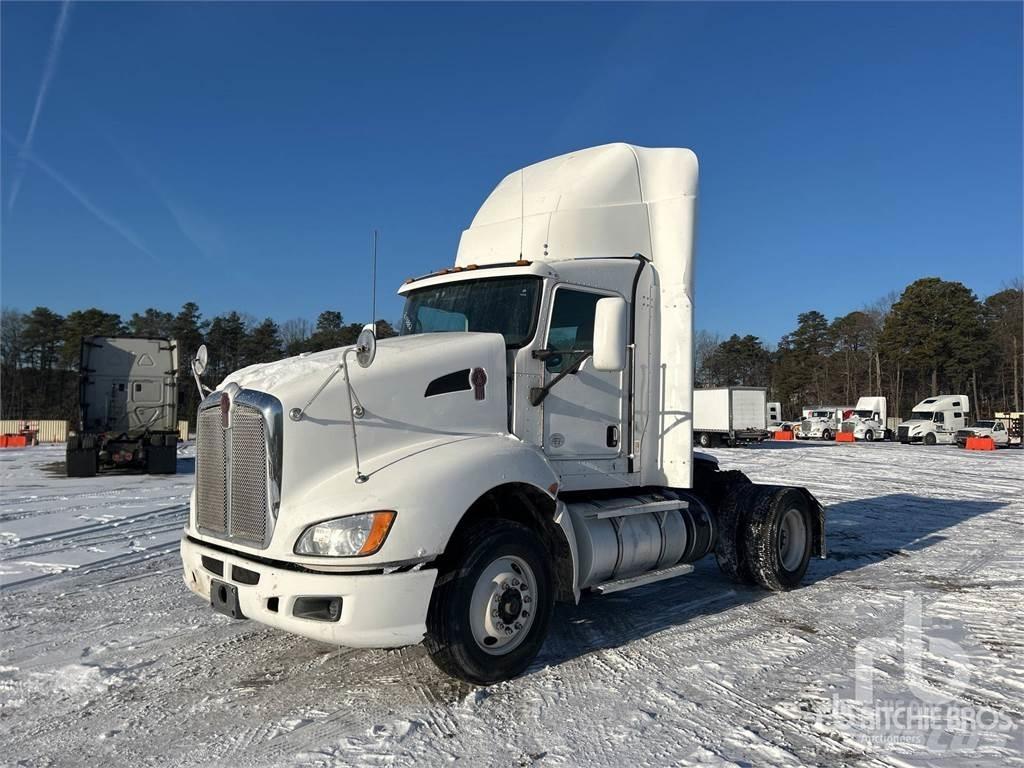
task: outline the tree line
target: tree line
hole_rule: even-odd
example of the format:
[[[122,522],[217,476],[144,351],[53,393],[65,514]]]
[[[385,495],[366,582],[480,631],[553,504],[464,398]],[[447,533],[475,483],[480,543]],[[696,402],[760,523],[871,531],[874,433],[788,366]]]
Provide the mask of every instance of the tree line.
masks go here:
[[[1021,411],[1022,381],[1024,374],[1024,280],[981,300],[964,284],[930,277],[915,281],[898,294],[893,293],[861,309],[830,320],[817,309],[798,314],[796,328],[783,336],[773,349],[755,335],[733,336],[724,340],[708,332],[699,332],[695,341],[697,386],[763,386],[769,389],[769,399],[781,402],[785,418],[798,418],[801,407],[815,405],[853,405],[859,396],[886,395],[892,416],[906,416],[915,403],[935,394],[967,394],[971,399],[973,416],[985,416],[1001,410]]]
[[[188,302],[176,314],[152,308],[126,318],[95,308],[71,311],[65,317],[44,306],[26,312],[5,308],[0,319],[0,419],[77,419],[80,344],[83,337],[132,335],[173,339],[177,341],[181,398],[178,418],[193,420],[198,404],[198,394],[191,382],[190,363],[201,343],[208,343],[210,355],[207,382],[218,382],[230,372],[252,364],[270,362],[305,352],[314,352],[354,343],[363,325],[358,323],[345,323],[341,311],[322,311],[315,322],[296,318],[280,325],[270,318],[262,320],[234,311],[205,320],[197,304]],[[377,333],[382,339],[395,333],[388,321],[377,321]]]
[[[852,405],[860,395],[887,395],[893,415],[904,415],[924,397],[941,393],[971,395],[975,416],[1002,410],[1021,410],[1024,344],[1024,280],[981,300],[964,284],[926,277],[860,310],[830,320],[816,309],[798,314],[796,328],[783,336],[774,349],[753,335],[722,338],[700,331],[695,340],[697,386],[767,386],[770,398],[782,403],[786,418],[796,418],[803,406],[818,404]],[[131,335],[174,338],[178,345],[182,397],[180,417],[193,419],[198,403],[188,366],[200,343],[210,345],[209,382],[216,382],[237,368],[354,343],[362,325],[345,322],[341,311],[322,311],[315,322],[297,318],[278,325],[272,318],[259,319],[234,311],[205,320],[196,303],[188,302],[176,314],[151,308],[126,318],[94,308],[73,311],[64,316],[42,306],[25,313],[5,308],[0,319],[0,418],[77,419],[78,367],[81,337],[92,335]],[[378,337],[394,335],[394,328],[384,320],[377,323]]]

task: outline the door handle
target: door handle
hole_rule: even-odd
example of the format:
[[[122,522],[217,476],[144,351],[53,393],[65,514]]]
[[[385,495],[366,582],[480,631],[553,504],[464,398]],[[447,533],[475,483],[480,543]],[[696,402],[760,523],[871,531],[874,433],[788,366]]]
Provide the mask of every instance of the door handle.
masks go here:
[[[612,448],[617,447],[619,443],[619,431],[618,427],[614,425],[607,426],[606,435],[606,446]]]

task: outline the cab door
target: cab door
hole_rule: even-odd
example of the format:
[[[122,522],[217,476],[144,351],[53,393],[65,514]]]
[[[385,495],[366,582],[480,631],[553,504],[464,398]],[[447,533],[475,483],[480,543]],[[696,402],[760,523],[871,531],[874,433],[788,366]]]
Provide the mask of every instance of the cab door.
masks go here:
[[[623,400],[623,372],[607,372],[595,370],[592,357],[587,357],[577,370],[565,376],[553,386],[544,401],[544,453],[553,459],[612,459],[622,454]],[[596,304],[601,299],[615,294],[572,286],[558,286],[553,294],[546,340],[545,385],[570,368],[581,357],[592,353]]]

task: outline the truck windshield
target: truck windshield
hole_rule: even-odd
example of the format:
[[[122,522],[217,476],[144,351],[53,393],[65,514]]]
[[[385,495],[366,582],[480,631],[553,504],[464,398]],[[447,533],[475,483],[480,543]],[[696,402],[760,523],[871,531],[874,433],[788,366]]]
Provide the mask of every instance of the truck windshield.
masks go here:
[[[463,281],[434,285],[407,293],[399,330],[400,336],[436,332],[482,332],[499,333],[504,337],[507,348],[520,348],[532,339],[535,332],[541,282],[539,277],[520,277],[516,276]]]
[[[870,410],[855,410],[854,413],[857,416],[864,419],[871,419],[874,415],[874,411],[869,409]]]
[[[913,411],[911,414],[910,420],[921,420],[928,421],[932,420],[933,412]]]

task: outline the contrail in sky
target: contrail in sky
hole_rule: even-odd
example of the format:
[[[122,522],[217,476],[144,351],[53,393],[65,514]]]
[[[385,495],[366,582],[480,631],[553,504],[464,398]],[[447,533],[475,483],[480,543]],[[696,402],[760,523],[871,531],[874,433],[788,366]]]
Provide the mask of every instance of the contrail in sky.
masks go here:
[[[67,28],[71,5],[71,0],[63,0],[54,30],[49,51],[31,119],[17,159],[8,202],[8,212],[12,209],[18,195],[27,164],[27,159],[32,150],[36,130],[41,112],[53,77],[55,73]]]
[[[20,145],[4,130],[2,136],[19,149],[19,156],[39,169],[62,187],[101,222],[111,228],[132,245],[155,261],[161,261],[145,244],[138,235],[112,215],[108,213],[95,204],[76,186],[69,180],[33,153],[27,150],[24,145]]]

